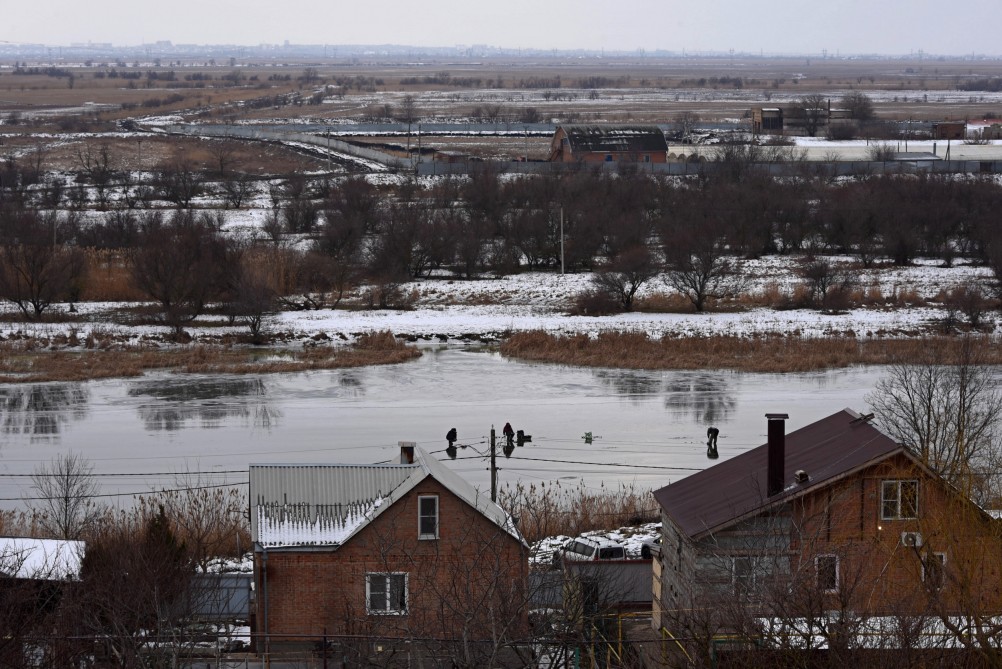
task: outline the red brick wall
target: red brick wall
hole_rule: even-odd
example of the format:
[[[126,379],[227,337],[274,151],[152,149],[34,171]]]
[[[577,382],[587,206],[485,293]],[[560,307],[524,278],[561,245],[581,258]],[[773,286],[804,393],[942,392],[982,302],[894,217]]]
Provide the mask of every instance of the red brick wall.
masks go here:
[[[255,555],[257,599],[257,633],[264,635],[266,622],[271,641],[317,638],[324,635],[356,634],[395,637],[453,638],[464,633],[474,638],[490,638],[509,630],[519,635],[526,626],[526,609],[524,605],[527,553],[519,542],[429,477],[338,550],[267,551],[267,585],[263,576],[264,554]],[[366,611],[366,573],[370,572],[406,572],[408,576],[408,613],[404,615],[369,615]],[[418,495],[435,493],[439,498],[439,539],[418,541]]]
[[[887,461],[807,498],[795,508],[798,530],[792,550],[802,556],[801,566],[812,573],[814,555],[833,554],[840,558],[841,593],[831,599],[851,600],[855,610],[877,614],[893,614],[906,610],[919,612],[930,609],[947,612],[976,608],[992,611],[1002,610],[1002,590],[999,583],[1002,564],[1002,541],[997,523],[986,518],[978,509],[905,457]],[[881,518],[881,483],[886,480],[919,480],[918,518],[889,520]],[[945,553],[947,581],[942,589],[930,592],[922,581],[922,559],[932,553]],[[901,532],[921,533],[923,545],[918,549],[902,546]]]

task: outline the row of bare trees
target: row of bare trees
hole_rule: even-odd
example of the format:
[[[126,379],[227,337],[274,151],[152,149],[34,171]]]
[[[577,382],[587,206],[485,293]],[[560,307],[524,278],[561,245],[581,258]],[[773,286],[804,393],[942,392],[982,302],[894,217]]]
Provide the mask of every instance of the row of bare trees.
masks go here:
[[[29,501],[31,512],[28,523],[18,521],[11,512],[2,514],[3,532],[84,542],[44,548],[45,561],[31,554],[30,544],[8,543],[0,558],[4,576],[0,596],[0,662],[5,666],[65,667],[95,660],[123,667],[170,667],[200,639],[191,628],[193,613],[214,595],[210,581],[199,576],[220,557],[235,558],[250,545],[245,509],[246,501],[237,489],[207,484],[196,476],[180,478],[175,488],[138,497],[130,508],[107,507],[96,485],[91,465],[77,455],[58,457],[38,467],[32,477],[35,494]]]
[[[736,294],[742,288],[731,259],[774,253],[807,256],[803,271],[814,307],[837,308],[833,298],[846,291],[848,277],[823,256],[849,253],[865,268],[886,257],[903,266],[920,256],[940,258],[946,266],[963,256],[1002,272],[1002,246],[992,215],[1002,201],[1002,187],[993,181],[929,176],[868,178],[835,183],[809,178],[779,181],[750,169],[743,151],[722,153],[734,168],[686,180],[653,177],[625,170],[617,174],[584,171],[509,179],[490,164],[465,179],[443,178],[424,190],[412,182],[380,188],[359,177],[313,182],[295,176],[269,189],[272,206],[262,230],[284,260],[280,278],[245,260],[249,249],[221,232],[224,215],[216,209],[196,213],[190,208],[203,175],[186,162],[174,170],[175,210],[136,210],[124,201],[96,223],[86,223],[75,211],[35,206],[18,196],[20,180],[8,188],[0,184],[0,296],[17,304],[26,317],[39,318],[54,300],[76,301],[87,290],[79,248],[121,249],[131,258],[136,286],[162,307],[160,319],[178,335],[211,304],[224,304],[234,318],[245,316],[256,338],[262,316],[278,297],[294,309],[336,306],[347,292],[364,279],[382,287],[374,303],[393,307],[394,285],[444,270],[465,278],[565,266],[568,271],[599,270],[598,287],[628,310],[640,285],[658,272],[700,312],[710,300]],[[223,179],[245,201],[253,184],[235,177]]]

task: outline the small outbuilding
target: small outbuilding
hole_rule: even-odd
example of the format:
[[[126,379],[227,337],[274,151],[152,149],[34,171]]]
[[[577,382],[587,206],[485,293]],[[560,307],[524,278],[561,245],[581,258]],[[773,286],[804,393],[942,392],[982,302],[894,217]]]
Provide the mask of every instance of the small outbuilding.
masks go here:
[[[778,107],[756,107],[751,109],[752,129],[755,134],[765,133],[767,134],[780,133],[784,130],[784,114],[782,109]]]
[[[966,123],[962,121],[953,122],[953,121],[947,122],[932,123],[932,135],[933,139],[942,139],[961,140],[966,137]]]

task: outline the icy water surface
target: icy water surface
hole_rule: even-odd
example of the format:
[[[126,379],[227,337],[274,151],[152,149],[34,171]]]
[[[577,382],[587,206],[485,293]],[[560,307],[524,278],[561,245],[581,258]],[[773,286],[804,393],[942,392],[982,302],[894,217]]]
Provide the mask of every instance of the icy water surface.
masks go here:
[[[482,490],[490,485],[485,454],[492,424],[499,435],[506,420],[532,437],[532,443],[516,449],[509,460],[499,452],[500,482],[581,481],[591,487],[635,484],[641,488],[659,487],[710,464],[705,455],[705,431],[710,424],[720,428],[719,449],[721,460],[766,442],[766,413],[788,412],[790,431],[846,407],[866,410],[863,399],[883,373],[877,367],[819,373],[778,375],[712,371],[668,372],[574,368],[513,362],[495,354],[455,348],[426,348],[422,359],[401,365],[300,374],[253,376],[147,376],[140,379],[0,386],[0,506],[11,508],[19,497],[32,495],[30,475],[39,462],[67,452],[79,453],[93,464],[103,492],[124,494],[177,485],[183,471],[185,486],[245,481],[248,463],[283,462],[329,462],[368,463],[394,460],[399,440],[409,440],[445,459],[445,432],[456,426],[462,448],[452,466]]]

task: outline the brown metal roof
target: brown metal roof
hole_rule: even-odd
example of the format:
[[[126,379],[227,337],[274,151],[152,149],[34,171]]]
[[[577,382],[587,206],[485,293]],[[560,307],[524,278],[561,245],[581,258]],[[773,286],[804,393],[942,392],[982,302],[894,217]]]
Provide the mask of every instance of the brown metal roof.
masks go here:
[[[761,446],[655,491],[654,496],[669,517],[691,538],[715,531],[773,503],[825,485],[861,467],[906,450],[850,409],[844,410],[785,435],[784,492],[767,499],[766,490],[768,444]],[[805,483],[795,483],[794,476],[799,469],[805,471],[810,479]]]
[[[562,125],[561,127],[566,133],[573,152],[597,152],[602,153],[625,152],[667,152],[668,146],[664,133],[658,126],[638,125]]]

